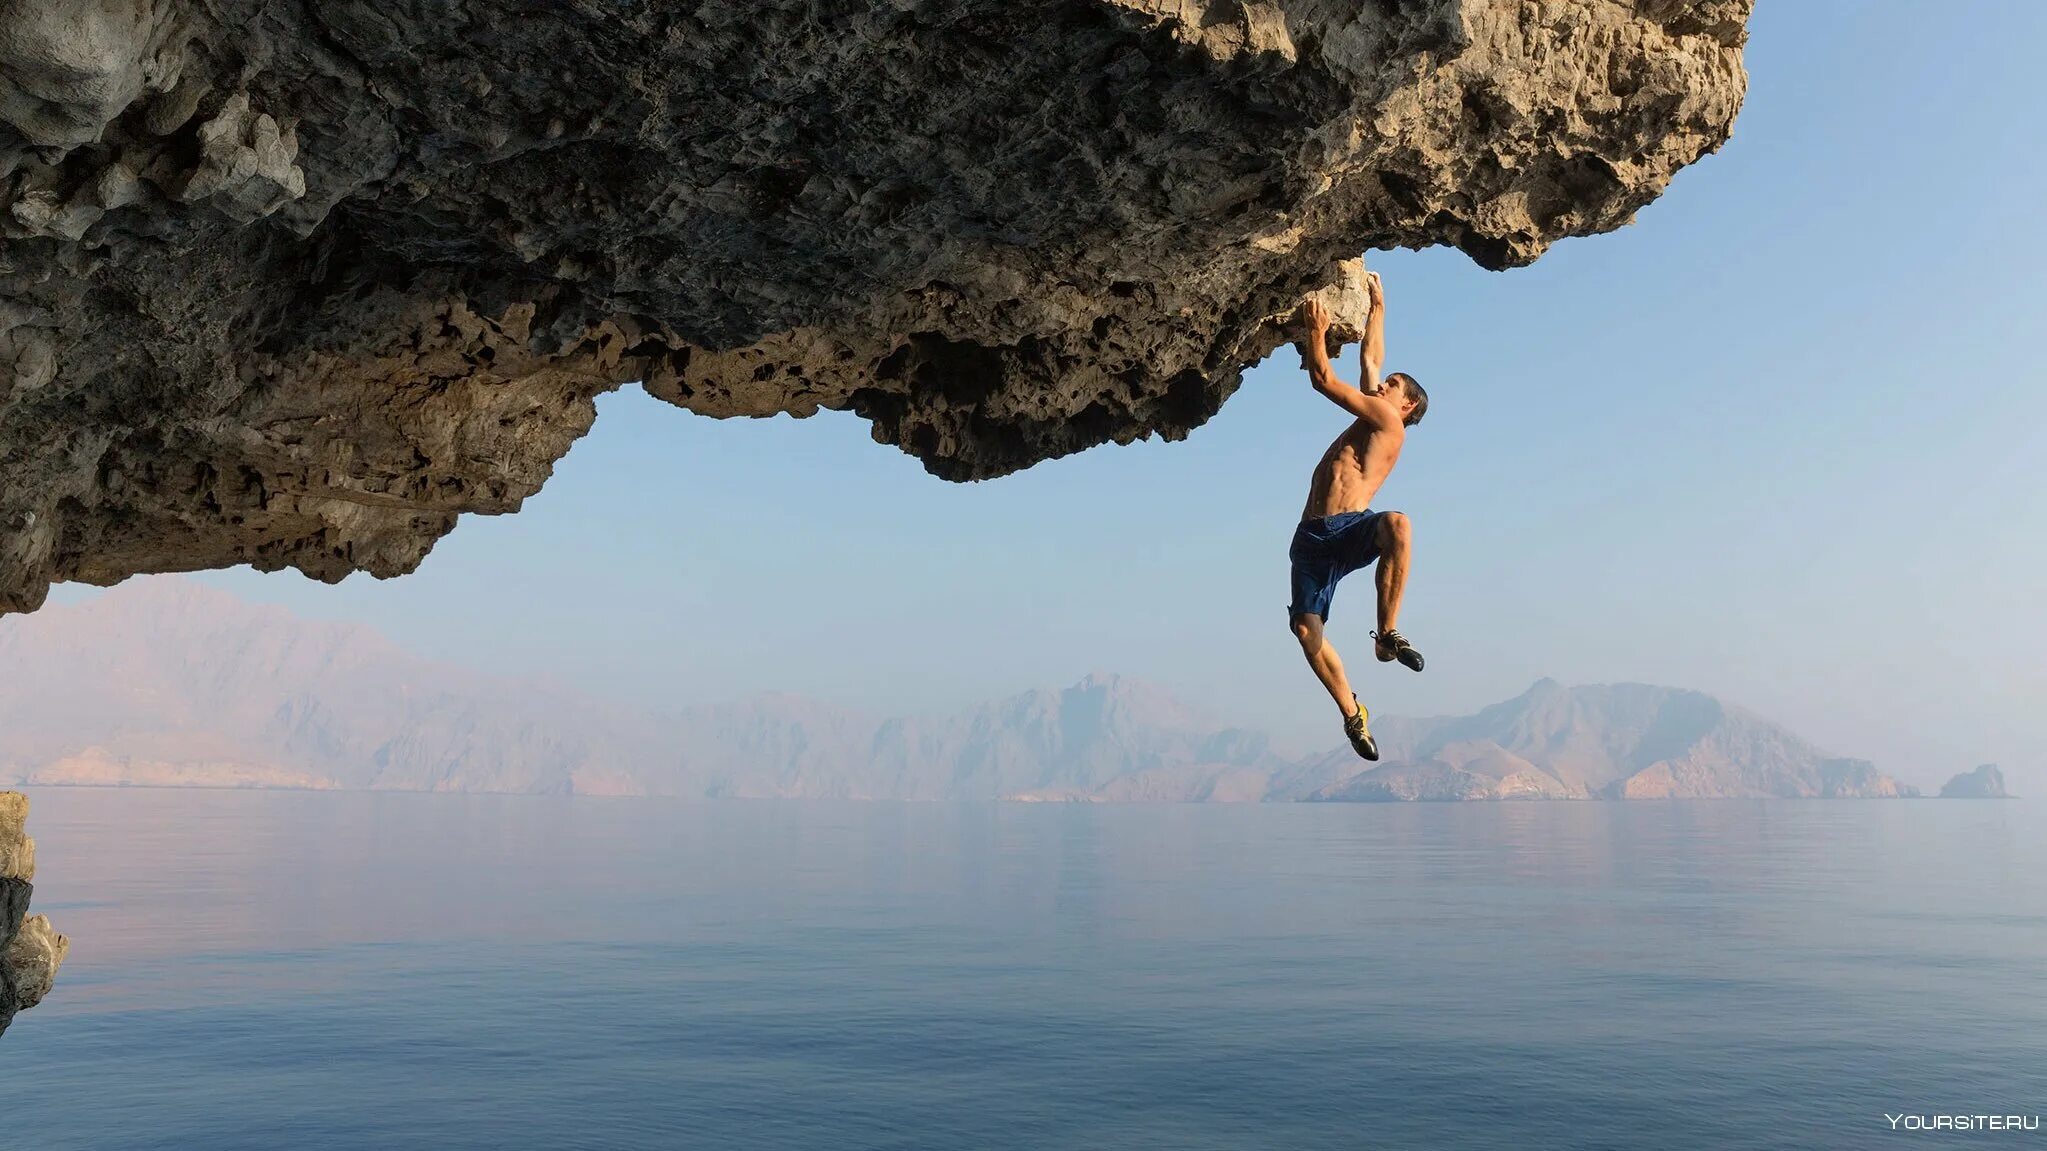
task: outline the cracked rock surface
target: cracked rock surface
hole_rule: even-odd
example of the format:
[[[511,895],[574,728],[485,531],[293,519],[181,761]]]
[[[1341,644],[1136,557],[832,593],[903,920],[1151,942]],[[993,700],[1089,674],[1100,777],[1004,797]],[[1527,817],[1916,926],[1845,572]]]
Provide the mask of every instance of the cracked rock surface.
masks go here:
[[[462,512],[512,512],[594,419],[593,397],[630,380],[688,410],[715,417],[848,409],[944,479],[989,477],[1101,443],[1182,436],[1215,413],[1250,365],[1287,339],[1280,325],[1303,291],[1341,284],[1367,249],[1450,243],[1493,269],[1527,263],[1558,238],[1615,229],[1728,134],[1742,99],[1746,0],[786,0],[516,4],[450,0],[0,0],[0,612],[33,609],[52,582],[247,563],[325,578],[410,571]]]
[[[54,931],[46,917],[27,915],[35,868],[33,840],[27,837],[24,829],[28,806],[26,797],[16,792],[0,792],[0,1034],[4,1034],[17,1012],[37,1005],[48,992],[70,941]]]

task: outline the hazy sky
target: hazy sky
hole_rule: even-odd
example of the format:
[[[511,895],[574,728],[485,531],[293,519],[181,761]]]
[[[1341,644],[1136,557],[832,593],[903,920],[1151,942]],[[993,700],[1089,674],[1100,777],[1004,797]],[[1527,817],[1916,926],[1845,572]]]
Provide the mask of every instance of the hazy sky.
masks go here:
[[[1430,660],[1420,677],[1370,660],[1371,581],[1356,575],[1338,593],[1330,629],[1375,711],[1413,714],[1468,710],[1518,692],[1544,673],[1572,682],[1638,680],[1701,688],[1788,722],[1820,743],[1924,784],[1986,759],[2047,784],[2047,691],[2047,401],[2038,347],[2047,287],[2039,46],[2047,41],[2047,4],[1763,3],[1747,54],[1753,85],[1734,138],[1619,234],[1563,243],[1531,270],[1488,274],[1451,250],[1373,255],[1389,286],[1389,364],[1426,382],[1433,405],[1379,503],[1414,516],[1418,553],[1402,628]],[[778,688],[881,711],[932,710],[1109,669],[1163,681],[1226,717],[1268,727],[1294,748],[1339,744],[1337,719],[1286,630],[1287,544],[1315,458],[1343,423],[1283,349],[1189,442],[1101,449],[987,484],[948,486],[870,438],[853,416],[711,422],[624,391],[601,402],[598,425],[518,517],[467,520],[411,578],[325,587],[291,574],[218,573],[207,580],[308,614],[366,620],[423,653],[646,699],[704,700]]]

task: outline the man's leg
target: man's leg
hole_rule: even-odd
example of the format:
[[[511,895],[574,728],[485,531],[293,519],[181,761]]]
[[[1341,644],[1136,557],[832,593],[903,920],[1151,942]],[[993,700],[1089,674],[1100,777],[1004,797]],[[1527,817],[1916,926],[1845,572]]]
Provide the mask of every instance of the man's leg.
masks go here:
[[[1416,672],[1423,670],[1424,658],[1395,629],[1411,556],[1411,526],[1406,514],[1398,512],[1388,512],[1376,517],[1374,541],[1379,550],[1375,579],[1378,596],[1377,606],[1379,627],[1375,635],[1375,657],[1382,662],[1397,661]]]
[[[1356,713],[1357,705],[1342,663],[1334,647],[1326,642],[1322,617],[1303,612],[1292,617],[1292,629],[1314,673],[1336,702],[1346,719]]]
[[[1349,687],[1343,666],[1333,646],[1325,642],[1323,617],[1310,613],[1301,613],[1292,616],[1292,626],[1312,669],[1336,702],[1343,715],[1345,735],[1356,752],[1366,761],[1377,761],[1380,755],[1376,741],[1368,730],[1368,717]]]
[[[1380,553],[1376,572],[1378,627],[1382,633],[1396,630],[1399,610],[1411,554],[1411,527],[1407,516],[1400,512],[1387,512],[1379,517],[1376,526]]]

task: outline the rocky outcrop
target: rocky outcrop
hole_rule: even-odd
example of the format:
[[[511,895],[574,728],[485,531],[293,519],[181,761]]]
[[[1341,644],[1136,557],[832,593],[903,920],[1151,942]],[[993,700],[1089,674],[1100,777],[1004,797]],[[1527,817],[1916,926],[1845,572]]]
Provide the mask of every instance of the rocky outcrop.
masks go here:
[[[1737,758],[1709,745],[1690,755],[1657,763],[1607,787],[1605,797],[1633,799],[1712,798],[1915,798],[1918,790],[1883,773],[1868,761],[1846,758],[1796,756]]]
[[[1996,764],[1983,764],[1970,771],[1957,774],[1943,785],[1938,794],[1943,798],[2010,798],[2002,772]]]
[[[68,949],[68,939],[54,931],[44,915],[27,916],[35,869],[34,842],[24,833],[28,806],[26,797],[16,792],[0,792],[0,1033],[4,1033],[18,1011],[36,1006],[50,990],[55,974]]]
[[[1300,295],[1355,275],[1340,262],[1370,248],[1452,244],[1494,269],[1529,262],[1557,238],[1615,229],[1728,134],[1745,89],[1740,51],[1751,0],[947,0],[395,5],[356,0],[0,0],[0,612],[37,607],[49,582],[245,563],[325,578],[410,571],[462,512],[512,512],[594,418],[593,396],[635,378],[664,400],[712,417],[845,410],[949,480],[990,476],[1101,443],[1182,436],[1216,412],[1250,365],[1287,338],[1280,325]]]

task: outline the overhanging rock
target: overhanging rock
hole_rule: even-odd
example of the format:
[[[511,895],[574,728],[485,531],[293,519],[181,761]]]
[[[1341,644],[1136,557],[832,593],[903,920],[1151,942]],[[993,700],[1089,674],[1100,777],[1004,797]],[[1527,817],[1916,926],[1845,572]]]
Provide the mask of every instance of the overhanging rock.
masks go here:
[[[34,608],[51,582],[247,563],[325,578],[410,571],[462,512],[512,512],[594,419],[593,397],[632,379],[679,407],[714,416],[849,410],[946,479],[988,477],[1101,443],[1184,435],[1216,412],[1248,366],[1286,338],[1273,321],[1370,248],[1453,244],[1490,268],[1527,263],[1557,238],[1615,229],[1729,132],[1745,87],[1740,52],[1751,0],[942,0],[511,4],[449,0],[0,0],[0,612]]]

